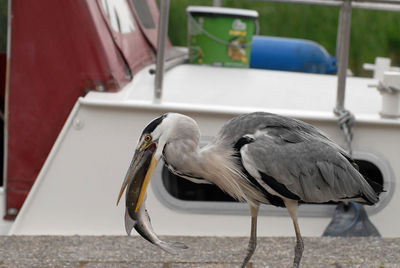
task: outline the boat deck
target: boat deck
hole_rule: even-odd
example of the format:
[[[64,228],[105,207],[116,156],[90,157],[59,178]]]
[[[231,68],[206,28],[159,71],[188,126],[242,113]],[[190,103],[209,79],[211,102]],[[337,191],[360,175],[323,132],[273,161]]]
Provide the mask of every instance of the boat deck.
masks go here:
[[[168,241],[178,241],[183,242],[191,248],[182,251],[178,256],[170,255],[151,245],[141,237],[113,236],[0,236],[0,267],[129,267],[170,268],[197,267],[214,268],[239,267],[246,251],[248,238],[240,237],[163,237]],[[400,238],[330,238],[304,237],[305,248],[301,267],[380,267],[389,268],[400,267]],[[291,267],[293,257],[294,237],[261,237],[258,242],[258,247],[249,267]]]
[[[244,68],[221,68],[203,65],[182,64],[165,73],[162,97],[158,105],[169,105],[181,107],[202,108],[207,110],[218,109],[239,111],[243,113],[251,111],[266,110],[277,113],[289,112],[303,114],[326,114],[331,115],[334,108],[337,91],[337,77],[332,75],[290,72]],[[154,102],[154,75],[150,74],[149,67],[138,72],[132,82],[119,92],[112,94],[92,91],[84,97],[85,102],[91,104],[95,103],[120,105],[150,104]],[[357,118],[366,116],[378,119],[381,108],[381,96],[378,90],[370,85],[378,84],[377,80],[370,78],[348,77],[346,81],[346,108],[355,114]]]

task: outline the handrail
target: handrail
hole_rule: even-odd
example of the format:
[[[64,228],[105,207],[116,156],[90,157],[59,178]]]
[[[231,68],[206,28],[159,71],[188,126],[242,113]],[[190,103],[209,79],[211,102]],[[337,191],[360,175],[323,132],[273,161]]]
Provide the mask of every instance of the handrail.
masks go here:
[[[351,8],[370,9],[378,10],[395,11],[400,11],[400,0],[352,0]],[[257,1],[276,2],[286,3],[301,4],[320,5],[331,6],[335,6],[339,7],[344,4],[345,0],[259,0]]]
[[[352,10],[351,6],[352,0],[344,0],[340,12],[339,17],[339,21],[337,37],[337,49],[336,47],[338,61],[337,84],[337,94],[336,105],[334,109],[335,114],[339,114],[345,109],[344,105],[345,95],[346,81],[348,64],[349,52],[350,41],[351,23]]]
[[[336,50],[339,64],[338,73],[338,82],[336,106],[334,110],[336,114],[345,109],[344,106],[346,76],[348,61],[348,54],[350,38],[351,14],[352,8],[372,9],[377,10],[396,11],[400,11],[400,0],[258,0],[256,1],[277,2],[299,4],[303,4],[320,5],[341,7],[338,30],[337,41],[337,48]],[[160,13],[158,37],[158,45],[155,84],[155,101],[161,100],[162,90],[162,85],[164,70],[164,54],[168,28],[169,4],[170,0],[160,0]],[[221,5],[222,0],[213,0],[214,5]]]
[[[294,4],[306,4],[313,5],[334,6],[341,7],[339,17],[338,30],[337,34],[336,55],[338,59],[338,71],[337,75],[338,79],[337,88],[337,94],[336,105],[333,112],[337,115],[342,114],[345,110],[344,103],[347,72],[349,53],[351,22],[352,8],[372,9],[377,10],[400,11],[400,0],[256,0],[256,1],[289,3]],[[216,2],[220,4],[221,1],[214,1],[214,5]]]
[[[168,35],[168,24],[169,14],[170,0],[160,0],[160,12],[158,28],[157,43],[156,67],[154,86],[155,84],[154,93],[154,101],[157,102],[161,100],[163,83],[164,69],[165,53]]]

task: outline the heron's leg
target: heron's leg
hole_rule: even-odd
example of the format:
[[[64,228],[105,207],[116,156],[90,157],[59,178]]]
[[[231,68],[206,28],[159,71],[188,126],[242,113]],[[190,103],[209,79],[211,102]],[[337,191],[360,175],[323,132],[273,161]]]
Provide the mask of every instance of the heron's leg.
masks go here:
[[[284,202],[287,209],[293,221],[294,226],[296,235],[296,239],[295,254],[293,266],[294,268],[298,268],[300,264],[300,262],[304,248],[304,245],[303,240],[301,236],[299,227],[298,222],[298,202],[294,200],[289,199],[285,199]]]
[[[256,248],[257,242],[257,219],[259,207],[259,204],[255,206],[250,205],[251,223],[251,231],[249,243],[248,245],[247,254],[242,264],[242,268],[245,268],[247,264],[251,258]]]

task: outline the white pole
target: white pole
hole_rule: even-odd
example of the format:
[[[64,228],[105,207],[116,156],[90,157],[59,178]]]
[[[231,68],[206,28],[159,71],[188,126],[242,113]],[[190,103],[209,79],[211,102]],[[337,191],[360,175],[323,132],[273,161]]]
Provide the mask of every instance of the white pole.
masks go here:
[[[353,0],[344,0],[342,7],[340,11],[339,25],[338,36],[339,40],[337,43],[339,47],[337,52],[338,62],[338,72],[337,93],[336,106],[335,111],[338,112],[344,110],[345,89],[346,85],[346,79],[348,63],[349,53],[350,36],[351,24],[351,16],[352,12],[351,1]]]
[[[167,40],[168,34],[168,26],[169,12],[170,0],[160,0],[160,12],[158,29],[157,50],[156,63],[155,84],[154,101],[157,102],[161,100],[162,94],[163,81],[164,71],[164,60]]]
[[[221,7],[222,5],[222,0],[213,0],[213,6],[217,7]]]

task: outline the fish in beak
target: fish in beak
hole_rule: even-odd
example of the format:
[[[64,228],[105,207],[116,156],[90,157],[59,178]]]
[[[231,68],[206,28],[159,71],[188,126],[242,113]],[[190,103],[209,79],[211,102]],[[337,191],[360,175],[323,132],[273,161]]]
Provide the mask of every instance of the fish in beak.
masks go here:
[[[143,145],[137,149],[131,162],[127,172],[118,197],[117,204],[118,205],[123,193],[129,183],[131,195],[129,207],[133,207],[133,212],[137,212],[144,197],[149,183],[152,175],[157,164],[157,160],[155,159],[154,154],[157,144],[153,143],[147,146]]]
[[[178,254],[177,250],[188,248],[185,244],[177,242],[171,243],[165,242],[159,239],[153,230],[148,213],[145,207],[146,190],[157,163],[157,161],[154,156],[157,144],[153,143],[148,145],[142,145],[136,150],[127,172],[118,197],[117,206],[118,204],[125,189],[126,189],[125,227],[127,233],[129,236],[133,227],[143,238],[144,238],[153,244],[172,254]]]

